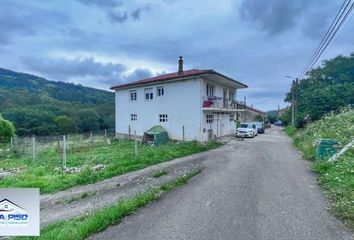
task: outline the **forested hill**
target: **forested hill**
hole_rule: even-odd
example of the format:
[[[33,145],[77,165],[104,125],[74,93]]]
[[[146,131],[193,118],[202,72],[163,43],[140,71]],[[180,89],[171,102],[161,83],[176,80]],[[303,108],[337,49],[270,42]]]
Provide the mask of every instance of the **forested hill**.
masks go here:
[[[16,128],[18,135],[47,135],[77,132],[94,131],[114,127],[114,93],[87,87],[70,83],[50,81],[40,77],[28,74],[16,72],[0,68],[0,113],[7,119],[13,122]]]

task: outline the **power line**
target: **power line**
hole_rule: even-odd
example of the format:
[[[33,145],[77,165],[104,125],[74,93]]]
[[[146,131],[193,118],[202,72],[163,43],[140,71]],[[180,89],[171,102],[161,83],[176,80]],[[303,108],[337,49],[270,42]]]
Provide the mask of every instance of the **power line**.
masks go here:
[[[348,0],[344,0],[341,6],[341,7],[337,13],[330,26],[325,35],[322,39],[320,43],[312,56],[304,69],[303,73],[302,75],[306,74],[307,71],[309,66],[310,66],[316,56],[327,40],[329,35],[332,33],[334,25],[336,24],[338,20],[337,20],[339,15],[340,15],[343,10],[344,7],[347,1]],[[347,7],[350,1],[350,0],[349,1],[346,7]]]
[[[333,39],[336,34],[350,14],[354,7],[354,3],[350,0],[347,3],[347,0],[344,0],[344,1],[341,7],[332,23],[325,36],[316,50],[314,54],[310,59],[309,63],[306,66],[305,70],[302,74],[300,78],[301,79],[305,76],[308,71],[309,70],[313,67],[326,49]],[[350,6],[348,10],[348,8],[349,4]]]

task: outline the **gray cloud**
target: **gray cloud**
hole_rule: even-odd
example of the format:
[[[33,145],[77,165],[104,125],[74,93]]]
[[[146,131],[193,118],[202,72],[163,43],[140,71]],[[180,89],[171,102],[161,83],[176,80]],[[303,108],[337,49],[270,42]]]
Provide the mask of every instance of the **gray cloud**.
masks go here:
[[[122,5],[122,1],[120,0],[76,0],[79,2],[83,4],[91,6],[95,6],[105,8],[114,8]]]
[[[113,12],[107,13],[108,18],[113,22],[121,23],[125,22],[128,18],[128,15],[126,11],[125,12],[117,11],[118,12]]]
[[[38,57],[23,57],[23,62],[30,70],[43,73],[54,78],[61,78],[59,79],[70,77],[100,76],[106,77],[109,76],[119,76],[127,68],[122,64],[116,64],[110,63],[104,64],[97,62],[92,58],[78,59],[57,59]]]
[[[154,75],[153,74],[150,69],[144,68],[138,68],[131,74],[126,77],[125,78],[126,82],[139,80],[143,79],[148,78]]]
[[[241,17],[246,20],[260,25],[261,28],[271,34],[277,34],[293,28],[296,24],[296,20],[309,3],[311,1],[303,0],[290,1],[286,0],[273,0],[269,1],[259,0],[244,0],[240,8]]]

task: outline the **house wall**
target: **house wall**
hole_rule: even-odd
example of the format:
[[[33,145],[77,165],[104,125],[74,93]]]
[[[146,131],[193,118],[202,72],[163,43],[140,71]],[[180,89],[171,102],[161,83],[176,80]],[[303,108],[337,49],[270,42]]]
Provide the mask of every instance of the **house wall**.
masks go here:
[[[217,137],[219,137],[227,135],[234,134],[236,130],[236,124],[234,121],[230,121],[230,115],[233,115],[236,120],[236,112],[226,112],[221,110],[217,112],[209,111],[202,110],[202,115],[201,124],[202,132],[201,137],[202,141],[208,141],[208,130],[212,130],[213,134]],[[223,92],[225,88],[227,92],[227,99],[230,91],[234,92],[234,96],[233,99],[236,99],[237,89],[211,81],[202,80],[202,84],[201,95],[203,101],[206,94],[206,84],[210,84],[214,85],[214,96],[219,97],[223,97]],[[213,115],[213,123],[207,123],[207,115]]]
[[[201,140],[201,128],[200,124],[201,118],[201,78],[194,78],[194,79],[171,82],[167,82],[160,84],[132,88],[116,91],[115,95],[116,107],[116,133],[121,134],[129,134],[129,126],[132,134],[135,130],[137,135],[141,135],[153,126],[160,125],[164,127],[168,132],[171,139],[183,140],[183,127],[184,125],[185,140]],[[152,88],[153,92],[153,99],[150,101],[145,100],[144,88]],[[137,90],[137,101],[130,101],[130,90]],[[164,86],[164,96],[157,96],[156,88],[160,86]],[[168,118],[168,122],[159,122],[159,114],[167,114]],[[131,114],[137,114],[137,121],[131,121]]]

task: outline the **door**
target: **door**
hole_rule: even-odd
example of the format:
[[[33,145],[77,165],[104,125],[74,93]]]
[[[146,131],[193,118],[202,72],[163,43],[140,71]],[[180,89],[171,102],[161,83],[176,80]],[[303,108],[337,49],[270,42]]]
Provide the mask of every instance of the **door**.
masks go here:
[[[223,89],[223,108],[225,108],[226,110],[227,106],[227,90],[225,89]]]

